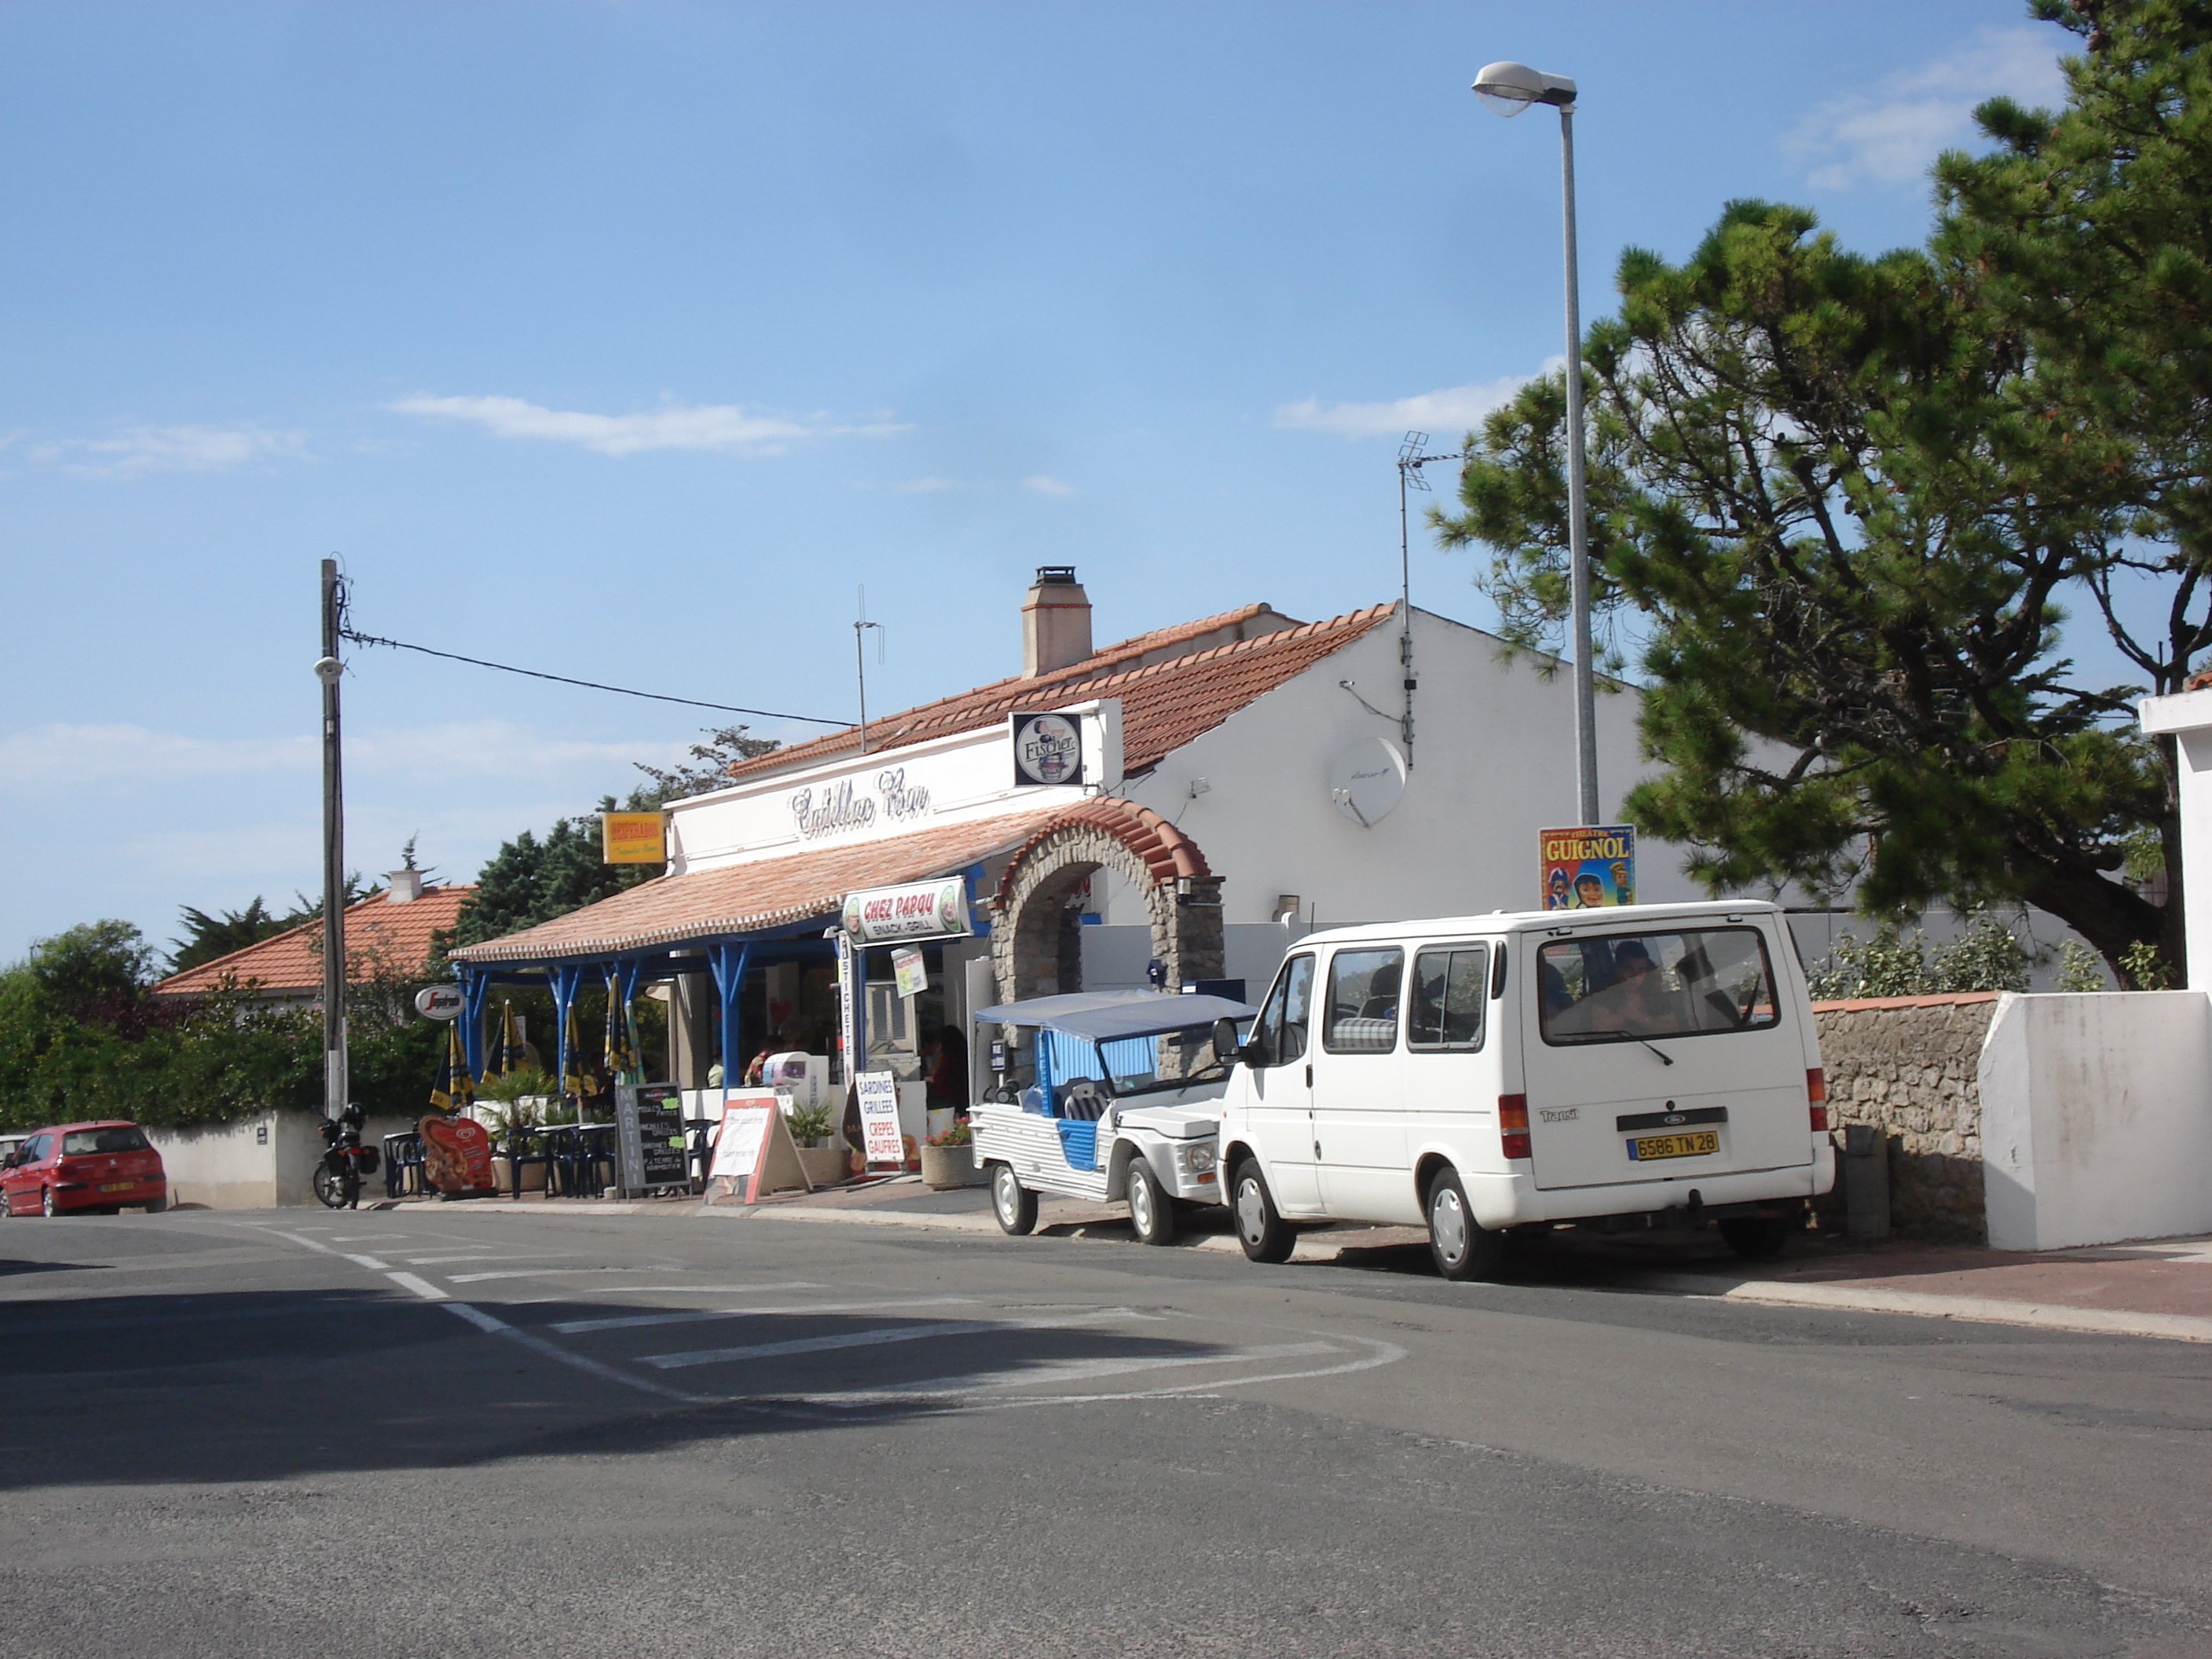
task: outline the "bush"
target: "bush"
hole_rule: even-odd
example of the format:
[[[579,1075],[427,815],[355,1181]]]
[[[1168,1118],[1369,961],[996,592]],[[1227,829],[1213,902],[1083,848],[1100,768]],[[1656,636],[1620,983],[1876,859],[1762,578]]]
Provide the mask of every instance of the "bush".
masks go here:
[[[1872,939],[1863,942],[1848,932],[1838,937],[1828,957],[1808,966],[1807,978],[1814,1000],[1835,1000],[1987,991],[2024,991],[2039,956],[2027,949],[2007,925],[1986,915],[1978,915],[1958,938],[1932,948],[1921,929],[1902,937],[1893,924],[1881,924]]]

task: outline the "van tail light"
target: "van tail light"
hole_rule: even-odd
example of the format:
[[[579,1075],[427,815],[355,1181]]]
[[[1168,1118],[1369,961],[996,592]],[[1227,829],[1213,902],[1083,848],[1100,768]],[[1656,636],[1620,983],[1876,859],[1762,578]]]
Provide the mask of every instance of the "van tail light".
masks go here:
[[[1825,1132],[1828,1128],[1827,1097],[1823,1068],[1812,1066],[1806,1071],[1806,1085],[1809,1109],[1810,1129],[1814,1132]]]
[[[1528,1159],[1532,1157],[1527,1102],[1525,1093],[1499,1096],[1498,1104],[1503,1154],[1509,1160]]]

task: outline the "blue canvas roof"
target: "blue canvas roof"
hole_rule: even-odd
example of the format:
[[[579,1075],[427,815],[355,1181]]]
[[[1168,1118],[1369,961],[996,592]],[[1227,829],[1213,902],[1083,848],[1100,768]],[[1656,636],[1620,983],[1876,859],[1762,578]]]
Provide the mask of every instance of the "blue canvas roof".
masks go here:
[[[1100,1041],[1152,1035],[1211,1024],[1219,1018],[1248,1018],[1257,1013],[1253,1006],[1217,996],[1194,994],[1179,994],[1132,989],[1054,995],[977,1010],[976,1021],[1041,1027]]]

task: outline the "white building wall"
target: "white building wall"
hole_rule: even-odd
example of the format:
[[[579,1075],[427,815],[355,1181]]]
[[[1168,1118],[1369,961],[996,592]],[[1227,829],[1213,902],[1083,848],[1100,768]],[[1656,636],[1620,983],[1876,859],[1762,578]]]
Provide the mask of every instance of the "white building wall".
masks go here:
[[[1998,1249],[2036,1250],[2212,1231],[2212,1000],[2198,990],[2151,993],[2002,996],[1985,1038],[1978,1070],[1989,1242]]]
[[[312,1176],[324,1145],[313,1113],[273,1111],[223,1124],[181,1127],[145,1127],[146,1136],[162,1158],[171,1206],[219,1209],[262,1208],[313,1204]],[[382,1135],[413,1130],[418,1120],[372,1116],[363,1128],[363,1144],[380,1146]],[[382,1196],[381,1169],[363,1195]]]

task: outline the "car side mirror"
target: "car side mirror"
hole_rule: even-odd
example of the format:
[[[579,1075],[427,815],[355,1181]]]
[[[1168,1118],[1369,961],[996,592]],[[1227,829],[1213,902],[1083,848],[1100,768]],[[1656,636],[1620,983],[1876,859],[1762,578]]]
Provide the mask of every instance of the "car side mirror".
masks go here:
[[[1217,1058],[1225,1061],[1248,1061],[1256,1057],[1257,1044],[1240,1044],[1237,1036],[1236,1018],[1224,1016],[1213,1024],[1212,1042]]]

